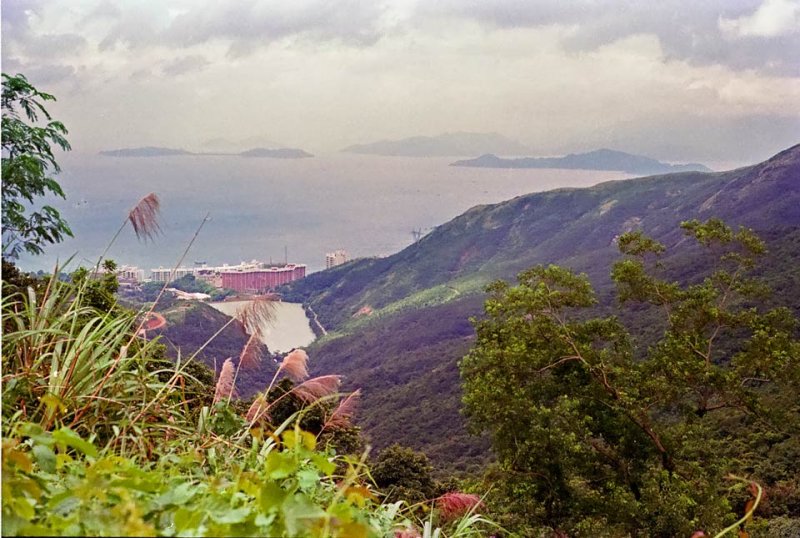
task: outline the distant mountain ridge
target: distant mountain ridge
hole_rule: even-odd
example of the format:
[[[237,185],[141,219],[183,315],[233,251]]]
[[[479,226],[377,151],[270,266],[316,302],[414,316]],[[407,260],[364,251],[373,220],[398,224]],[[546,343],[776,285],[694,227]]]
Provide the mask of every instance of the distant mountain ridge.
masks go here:
[[[609,149],[600,149],[590,152],[578,154],[570,154],[560,157],[535,158],[531,157],[508,159],[498,157],[493,154],[486,154],[474,159],[456,161],[450,166],[478,167],[487,168],[549,168],[599,170],[618,171],[636,174],[656,174],[693,171],[708,172],[713,171],[700,163],[678,164],[669,164],[647,157]]]
[[[760,164],[720,173],[689,172],[609,182],[585,189],[563,189],[525,195],[498,204],[477,206],[441,226],[402,251],[385,258],[356,260],[342,266],[310,275],[284,289],[284,299],[310,305],[330,334],[309,349],[315,374],[344,374],[349,388],[363,388],[362,424],[377,450],[395,441],[424,450],[440,464],[486,458],[485,443],[468,436],[460,412],[458,361],[469,348],[474,333],[468,318],[481,315],[485,285],[498,278],[510,280],[520,271],[537,264],[558,264],[587,272],[602,300],[609,300],[612,285],[608,275],[613,261],[619,258],[615,238],[628,230],[640,229],[672,248],[685,240],[679,225],[683,220],[719,217],[732,226],[749,226],[768,240],[767,267],[772,267],[777,300],[790,301],[789,307],[799,308],[800,274],[795,269],[800,260],[800,144]],[[682,259],[664,258],[668,267],[681,271],[675,278],[691,278],[697,252],[676,249]]]
[[[267,136],[258,135],[240,139],[230,139],[222,137],[217,137],[205,140],[199,143],[202,152],[209,152],[214,153],[218,152],[229,153],[237,153],[243,150],[262,147],[271,148],[284,148],[288,146]]]
[[[273,149],[263,148],[255,148],[239,152],[191,152],[186,150],[161,147],[147,146],[148,147],[126,148],[113,150],[99,151],[100,155],[111,157],[138,157],[143,158],[152,157],[175,156],[209,156],[220,155],[239,156],[249,158],[268,158],[291,159],[306,158],[313,157],[313,155],[301,149],[293,148],[277,148]]]
[[[497,133],[479,133],[458,132],[442,134],[435,136],[418,136],[396,140],[386,140],[370,143],[353,145],[343,149],[342,152],[388,156],[431,157],[466,156],[481,153],[492,153],[510,155],[522,155],[530,152],[530,149],[518,142]]]
[[[111,150],[99,151],[100,155],[112,157],[156,157],[165,156],[188,155],[193,155],[193,153],[186,150],[162,147],[146,146],[147,147],[125,148]]]
[[[238,155],[249,158],[272,158],[289,159],[308,158],[313,157],[313,155],[300,149],[292,148],[281,148],[275,149],[259,148],[255,148],[250,150],[240,152]]]

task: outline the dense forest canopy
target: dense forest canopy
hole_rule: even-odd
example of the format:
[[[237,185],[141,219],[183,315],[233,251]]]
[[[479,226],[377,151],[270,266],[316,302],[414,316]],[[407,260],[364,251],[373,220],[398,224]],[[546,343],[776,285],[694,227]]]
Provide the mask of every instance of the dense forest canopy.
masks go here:
[[[800,388],[800,342],[796,338],[798,322],[787,308],[761,308],[766,288],[749,274],[765,245],[746,228],[735,232],[716,219],[706,223],[686,222],[683,230],[716,257],[716,267],[700,282],[686,286],[657,277],[663,245],[637,232],[622,235],[617,243],[625,256],[612,269],[621,309],[631,304],[648,304],[660,319],[653,320],[663,331],[654,342],[641,341],[614,315],[598,318],[585,315],[597,301],[587,277],[555,266],[539,266],[519,274],[517,287],[501,281],[493,284],[485,307],[486,317],[476,323],[478,340],[461,364],[466,411],[477,431],[489,431],[499,461],[493,477],[502,479],[496,491],[511,526],[531,530],[543,525],[574,535],[688,536],[698,528],[716,528],[735,521],[750,493],[736,491],[727,480],[730,474],[749,476],[770,488],[771,515],[796,517],[800,494],[794,477],[797,461],[786,461],[786,454],[800,454],[800,406],[796,397]]]

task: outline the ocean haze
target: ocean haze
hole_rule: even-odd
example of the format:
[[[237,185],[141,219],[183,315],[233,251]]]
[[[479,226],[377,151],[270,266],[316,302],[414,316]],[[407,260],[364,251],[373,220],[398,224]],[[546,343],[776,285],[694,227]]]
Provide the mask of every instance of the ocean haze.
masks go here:
[[[180,156],[133,159],[71,153],[59,157],[63,170],[59,177],[68,199],[54,203],[71,225],[76,238],[48,247],[44,256],[22,258],[20,265],[28,269],[51,270],[56,261],[75,255],[74,263],[94,263],[129,211],[142,196],[155,191],[162,201],[161,234],[153,243],[137,242],[129,228],[123,232],[108,255],[120,263],[137,265],[146,270],[159,266],[172,267],[179,258],[207,213],[209,218],[187,256],[186,265],[200,259],[211,264],[234,263],[251,259],[283,261],[286,248],[290,262],[307,263],[310,272],[324,268],[324,253],[344,247],[352,257],[383,256],[399,251],[413,241],[412,230],[420,229],[425,232],[476,205],[498,202],[526,193],[564,187],[585,187],[604,181],[631,177],[623,173],[573,170],[500,170],[449,167],[452,158],[416,158],[337,154],[299,160],[245,159],[234,156]]]

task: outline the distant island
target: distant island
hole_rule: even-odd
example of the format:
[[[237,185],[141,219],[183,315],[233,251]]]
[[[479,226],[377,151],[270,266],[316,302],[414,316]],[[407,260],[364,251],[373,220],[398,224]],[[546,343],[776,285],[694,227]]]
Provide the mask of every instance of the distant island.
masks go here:
[[[270,158],[291,159],[306,158],[313,157],[313,155],[301,149],[291,148],[280,148],[276,149],[258,148],[249,150],[238,153],[241,157],[256,158]]]
[[[182,155],[192,155],[191,152],[181,149],[176,149],[160,147],[146,146],[147,147],[126,148],[112,150],[102,151],[99,153],[104,156],[117,157],[156,157]]]
[[[458,132],[442,134],[437,136],[419,136],[397,140],[385,140],[372,143],[353,145],[343,149],[342,152],[388,156],[431,157],[464,156],[486,153],[510,155],[522,155],[530,153],[530,149],[518,142],[497,133],[479,133]]]
[[[263,148],[256,148],[240,152],[191,152],[186,150],[161,147],[146,146],[148,147],[126,148],[113,150],[99,151],[100,155],[111,157],[139,157],[143,158],[152,157],[175,156],[217,156],[222,155],[233,156],[237,156],[249,158],[267,158],[290,159],[306,158],[313,157],[313,155],[301,149],[291,148],[277,148],[273,149]]]
[[[645,175],[692,171],[711,172],[709,168],[699,163],[679,164],[664,163],[651,158],[608,149],[600,149],[591,152],[578,154],[571,154],[561,157],[535,158],[531,157],[510,159],[497,157],[493,154],[486,154],[474,159],[455,161],[451,166],[494,168],[549,168],[618,171],[635,174],[641,174]]]

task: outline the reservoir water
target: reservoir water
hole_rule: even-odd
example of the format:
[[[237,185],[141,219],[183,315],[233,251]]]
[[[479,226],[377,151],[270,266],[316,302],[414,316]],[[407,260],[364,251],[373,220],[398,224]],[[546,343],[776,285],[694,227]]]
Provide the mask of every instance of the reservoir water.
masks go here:
[[[297,303],[275,302],[273,319],[265,325],[263,341],[271,352],[287,352],[293,348],[307,346],[315,339],[302,305]],[[213,302],[208,304],[216,309],[230,316],[234,315],[247,305],[250,301],[230,301],[226,302]]]

